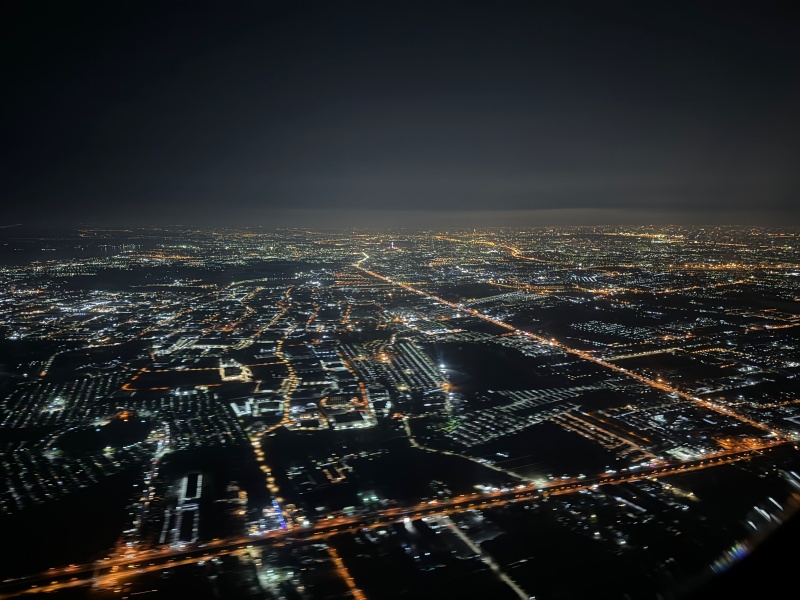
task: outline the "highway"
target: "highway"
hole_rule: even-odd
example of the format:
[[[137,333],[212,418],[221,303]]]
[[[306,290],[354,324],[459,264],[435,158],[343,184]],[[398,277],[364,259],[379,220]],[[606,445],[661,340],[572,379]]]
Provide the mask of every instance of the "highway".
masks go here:
[[[373,512],[323,519],[312,524],[257,534],[193,544],[180,548],[165,546],[138,551],[129,548],[123,556],[108,557],[94,563],[56,568],[28,576],[0,581],[0,600],[33,593],[46,592],[86,585],[104,589],[117,589],[128,575],[152,572],[208,560],[218,556],[243,554],[254,548],[288,544],[308,540],[320,540],[336,535],[383,527],[409,519],[413,520],[427,517],[442,518],[459,512],[497,507],[512,503],[534,501],[556,495],[571,494],[605,485],[612,485],[645,479],[651,479],[710,468],[758,457],[787,442],[780,440],[765,440],[763,447],[733,452],[721,452],[698,460],[601,473],[592,477],[561,479],[546,482],[521,484],[488,492],[481,491],[443,500],[434,500],[407,507],[395,507]]]
[[[557,341],[553,338],[549,339],[515,327],[507,323],[491,317],[472,308],[467,308],[460,304],[451,302],[404,283],[396,281],[388,277],[367,269],[360,265],[370,257],[365,254],[364,258],[356,262],[354,266],[361,271],[373,277],[392,284],[444,305],[491,323],[515,333],[525,336],[544,345],[548,345],[559,349],[565,352],[608,369],[635,379],[652,388],[675,395],[704,408],[735,419],[769,433],[777,439],[789,440],[786,433],[754,420],[727,407],[710,400],[705,400],[682,391],[660,380],[655,380],[639,374],[594,356],[591,351],[584,351],[573,348]]]

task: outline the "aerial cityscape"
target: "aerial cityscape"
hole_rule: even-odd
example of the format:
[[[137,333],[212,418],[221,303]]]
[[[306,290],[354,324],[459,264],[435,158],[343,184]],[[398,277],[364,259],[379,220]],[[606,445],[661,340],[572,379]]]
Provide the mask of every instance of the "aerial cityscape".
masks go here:
[[[694,600],[793,597],[800,533],[800,72],[797,20],[786,3],[463,0],[237,0],[233,2],[39,2],[3,0],[0,133],[0,600]]]
[[[7,228],[1,231],[0,526],[17,550],[3,559],[0,598],[42,591],[59,598],[171,598],[176,597],[273,599],[486,597],[509,598],[684,598],[758,549],[800,506],[800,403],[798,399],[800,266],[797,230],[748,227],[599,227],[373,230],[222,228],[41,229]]]

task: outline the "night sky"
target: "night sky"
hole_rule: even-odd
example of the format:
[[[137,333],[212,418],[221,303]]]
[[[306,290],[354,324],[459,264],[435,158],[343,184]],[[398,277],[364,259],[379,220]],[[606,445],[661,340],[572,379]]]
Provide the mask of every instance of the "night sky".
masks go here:
[[[2,225],[22,224],[440,227],[637,224],[716,224],[797,225],[800,214],[800,52],[798,20],[776,2],[515,2],[493,1],[303,2],[39,2],[7,0],[0,5],[0,55],[2,59]]]

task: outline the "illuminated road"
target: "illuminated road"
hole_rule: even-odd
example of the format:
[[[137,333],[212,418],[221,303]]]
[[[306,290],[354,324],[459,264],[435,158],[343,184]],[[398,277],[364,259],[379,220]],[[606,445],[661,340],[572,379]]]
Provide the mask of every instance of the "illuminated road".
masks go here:
[[[413,520],[428,517],[443,517],[460,512],[501,506],[512,503],[538,500],[553,495],[571,494],[603,485],[612,485],[644,479],[651,479],[709,468],[757,457],[786,442],[777,440],[765,441],[762,448],[735,452],[721,452],[703,459],[636,469],[622,469],[617,473],[607,472],[591,477],[522,484],[489,492],[477,492],[443,500],[434,500],[407,507],[396,507],[368,513],[324,519],[306,526],[190,545],[183,548],[163,547],[135,552],[89,564],[59,568],[25,577],[3,581],[0,585],[0,600],[31,593],[44,592],[90,584],[100,588],[114,589],[127,575],[157,571],[211,559],[215,556],[245,554],[250,548],[291,543],[306,540],[320,540],[336,535],[383,527],[409,519]]]
[[[584,351],[569,347],[553,339],[549,339],[515,327],[478,311],[430,294],[424,291],[362,267],[362,263],[370,257],[366,256],[353,265],[359,270],[375,278],[397,286],[462,312],[481,319],[518,334],[523,335],[544,345],[548,345],[608,369],[635,379],[652,388],[672,394],[694,403],[704,408],[733,418],[769,433],[778,439],[788,440],[786,434],[773,428],[766,424],[751,419],[715,402],[702,399],[682,391],[662,381],[649,378],[594,356],[590,351]]]
[[[521,249],[508,244],[499,243],[491,241],[481,240],[465,240],[438,235],[434,238],[448,241],[462,243],[466,242],[478,245],[483,245],[505,249],[511,254],[511,256],[520,260],[542,263],[553,264],[568,264],[562,261],[556,261],[527,256]]]
[[[529,600],[529,595],[514,581],[503,571],[490,554],[484,552],[480,546],[475,544],[447,515],[439,520],[455,535],[477,556],[486,564],[498,579],[504,583],[522,600]]]

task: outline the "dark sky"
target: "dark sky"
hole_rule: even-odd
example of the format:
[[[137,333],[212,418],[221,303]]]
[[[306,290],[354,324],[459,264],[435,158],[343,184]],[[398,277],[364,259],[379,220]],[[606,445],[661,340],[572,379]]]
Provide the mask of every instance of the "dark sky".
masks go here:
[[[39,2],[7,0],[0,5],[2,73],[2,224],[71,223],[119,225],[213,224],[279,226],[460,226],[729,223],[797,225],[800,214],[800,58],[797,21],[776,2],[508,2],[502,1],[288,2]]]

